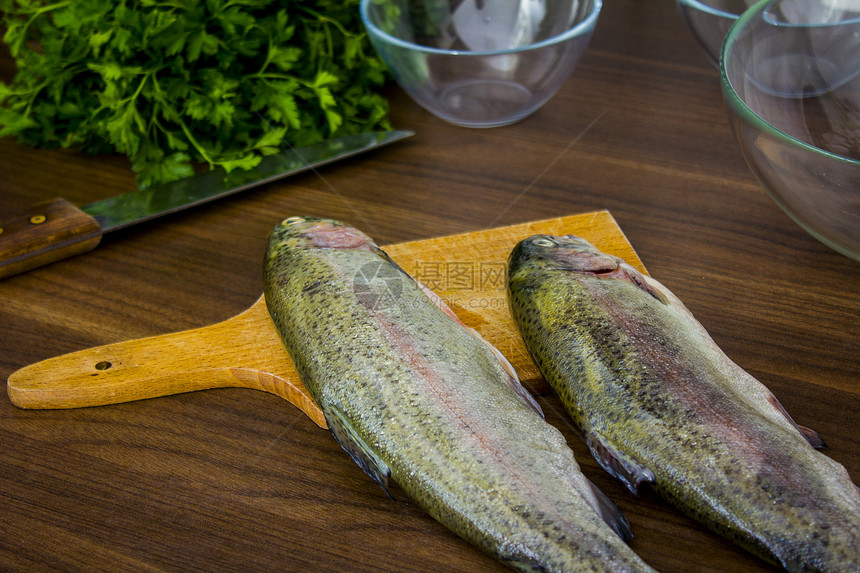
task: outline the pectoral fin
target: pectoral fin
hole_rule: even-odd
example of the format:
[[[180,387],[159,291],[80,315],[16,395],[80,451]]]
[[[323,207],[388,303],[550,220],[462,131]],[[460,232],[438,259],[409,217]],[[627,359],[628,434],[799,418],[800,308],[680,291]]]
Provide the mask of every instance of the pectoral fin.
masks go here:
[[[591,482],[587,480],[588,484],[592,491],[596,505],[595,509],[604,521],[608,525],[625,541],[630,541],[633,537],[629,523],[615,503],[595,485]]]
[[[617,449],[607,440],[597,433],[588,432],[586,442],[593,456],[600,465],[613,476],[622,481],[633,494],[638,495],[638,489],[641,483],[654,482],[655,478],[653,472],[623,452]]]
[[[326,422],[334,438],[351,457],[374,481],[378,483],[389,497],[393,499],[389,490],[388,484],[391,473],[389,466],[363,441],[339,408],[332,406],[324,410]]]
[[[637,270],[625,262],[621,262],[620,268],[626,273],[628,280],[653,297],[665,305],[668,304],[668,299],[664,293],[653,284],[643,275]]]

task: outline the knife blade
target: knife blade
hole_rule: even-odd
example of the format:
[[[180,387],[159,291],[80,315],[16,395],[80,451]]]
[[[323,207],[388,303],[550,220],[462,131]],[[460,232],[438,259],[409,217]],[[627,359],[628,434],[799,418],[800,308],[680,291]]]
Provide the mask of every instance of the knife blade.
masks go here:
[[[264,157],[255,168],[245,171],[238,170],[228,173],[218,168],[175,181],[129,192],[78,208],[62,198],[45,201],[32,206],[24,215],[0,223],[0,279],[11,276],[94,249],[106,233],[192,207],[374,149],[413,135],[412,131],[383,131],[345,136],[298,148],[291,148],[280,153]]]

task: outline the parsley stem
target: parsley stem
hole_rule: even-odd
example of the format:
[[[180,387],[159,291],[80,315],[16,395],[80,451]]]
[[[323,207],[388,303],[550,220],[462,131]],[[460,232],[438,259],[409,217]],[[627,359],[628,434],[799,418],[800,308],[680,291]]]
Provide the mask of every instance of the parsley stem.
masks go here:
[[[321,22],[325,24],[326,23],[332,24],[334,26],[345,36],[352,36],[356,35],[346,29],[340,22],[325,15],[317,12],[305,7],[298,7],[298,9],[316,18]]]
[[[176,120],[183,132],[190,142],[205,161],[209,164],[210,168],[214,168],[215,162],[209,156],[203,148],[194,137],[185,123],[178,114]]]
[[[296,82],[298,84],[309,88],[313,86],[313,82],[307,81],[297,77],[286,74],[268,73],[257,73],[253,74],[249,74],[248,78],[258,78],[263,80],[270,79],[276,79]]]
[[[49,11],[65,7],[71,4],[71,0],[65,0],[55,4],[44,6],[34,11],[32,15],[23,27],[18,34],[18,38],[14,45],[9,47],[13,56],[18,56],[20,49],[26,38],[26,33],[30,26],[36,18]]]

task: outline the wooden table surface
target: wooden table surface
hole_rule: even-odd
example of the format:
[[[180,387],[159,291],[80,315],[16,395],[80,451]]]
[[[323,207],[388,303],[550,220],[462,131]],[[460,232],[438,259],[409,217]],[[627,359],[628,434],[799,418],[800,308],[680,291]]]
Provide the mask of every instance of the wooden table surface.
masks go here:
[[[49,357],[102,344],[207,325],[234,316],[251,305],[262,292],[262,261],[267,232],[286,215],[305,214],[338,218],[363,228],[383,244],[608,208],[650,272],[683,299],[729,356],[770,387],[799,423],[817,429],[831,447],[826,451],[860,481],[858,435],[860,404],[860,265],[812,239],[781,212],[751,175],[729,129],[716,72],[686,29],[671,0],[608,0],[585,58],[558,94],[537,113],[516,125],[484,131],[446,125],[391,87],[393,125],[417,132],[405,142],[199,208],[109,235],[94,252],[0,282],[0,376]],[[502,571],[506,568],[448,532],[395,489],[393,502],[346,455],[329,435],[281,398],[250,390],[221,389],[90,409],[44,411],[20,410],[0,398],[0,571],[162,571]],[[661,571],[768,571],[774,569],[678,513],[648,490],[637,500],[597,466],[553,396],[538,399],[570,442],[584,470],[625,512],[636,534],[631,546],[650,564]],[[36,202],[60,195],[80,206],[134,187],[133,175],[123,157],[90,157],[67,151],[33,150],[6,139],[0,140],[0,217],[9,216]],[[9,80],[13,69],[7,54],[0,58],[0,73]]]

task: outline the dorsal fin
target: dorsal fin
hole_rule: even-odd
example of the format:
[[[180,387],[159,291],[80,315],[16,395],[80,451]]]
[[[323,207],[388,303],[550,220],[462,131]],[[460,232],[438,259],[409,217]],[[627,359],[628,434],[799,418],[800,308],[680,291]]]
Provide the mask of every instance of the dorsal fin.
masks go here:
[[[377,247],[375,252],[381,257],[388,261],[405,275],[412,279],[433,304],[488,347],[507,373],[508,377],[508,384],[515,393],[531,408],[544,419],[544,414],[538,403],[522,384],[517,373],[512,365],[497,348],[484,338],[474,329],[465,325],[441,297],[420,281],[407,273],[384,251]]]
[[[485,344],[491,351],[506,371],[508,375],[508,383],[512,390],[519,396],[537,413],[543,418],[546,418],[540,406],[528,390],[522,384],[516,371],[513,366],[496,347],[484,338],[474,329],[469,327],[464,327],[474,336]]]
[[[767,400],[792,426],[796,428],[812,447],[816,449],[823,449],[828,446],[815,430],[797,424],[785,409],[773,393],[768,395]]]

